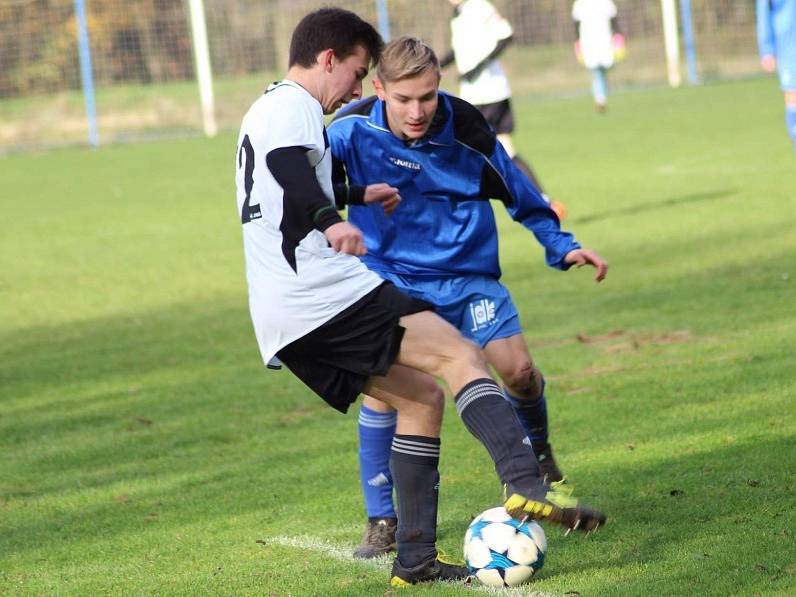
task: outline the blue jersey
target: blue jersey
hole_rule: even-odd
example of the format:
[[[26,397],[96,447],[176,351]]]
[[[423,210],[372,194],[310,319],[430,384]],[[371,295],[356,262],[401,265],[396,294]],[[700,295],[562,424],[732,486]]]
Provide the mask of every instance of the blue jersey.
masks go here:
[[[438,108],[426,137],[414,143],[406,143],[391,132],[387,124],[384,103],[373,96],[347,107],[327,129],[333,157],[342,162],[351,185],[365,185],[385,182],[399,189],[402,201],[392,215],[386,216],[380,206],[350,205],[348,219],[363,231],[368,253],[363,259],[371,269],[401,274],[438,276],[468,274],[500,277],[496,221],[489,199],[501,199],[512,218],[530,230],[544,247],[548,266],[567,270],[564,258],[568,252],[580,247],[571,234],[561,231],[557,217],[541,194],[515,166],[478,110],[463,100],[440,92]]]
[[[757,28],[759,48],[761,56],[771,55],[775,56],[781,84],[784,90],[796,90],[796,0],[757,0]]]

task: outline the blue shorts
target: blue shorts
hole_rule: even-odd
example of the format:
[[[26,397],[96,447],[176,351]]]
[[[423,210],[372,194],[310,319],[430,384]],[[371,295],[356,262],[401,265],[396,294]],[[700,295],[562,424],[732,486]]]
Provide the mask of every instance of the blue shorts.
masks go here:
[[[474,341],[482,348],[492,340],[510,337],[522,333],[518,313],[507,288],[496,279],[486,276],[468,275],[437,277],[425,275],[415,276],[376,271],[381,277],[393,283],[397,288],[413,297],[429,302],[435,307],[435,312],[460,330],[464,336]]]

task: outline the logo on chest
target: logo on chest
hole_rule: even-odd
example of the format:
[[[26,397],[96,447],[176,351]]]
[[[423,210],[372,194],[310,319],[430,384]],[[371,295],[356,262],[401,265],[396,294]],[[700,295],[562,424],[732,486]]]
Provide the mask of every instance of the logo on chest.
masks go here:
[[[421,165],[418,163],[390,156],[388,159],[390,162],[397,166],[415,171],[421,170]]]

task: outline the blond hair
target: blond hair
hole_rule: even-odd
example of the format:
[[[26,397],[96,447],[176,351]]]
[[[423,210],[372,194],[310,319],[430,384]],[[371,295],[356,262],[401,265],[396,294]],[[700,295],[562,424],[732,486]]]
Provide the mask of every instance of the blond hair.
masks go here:
[[[403,36],[388,43],[382,50],[377,69],[377,78],[383,82],[393,82],[417,76],[430,68],[434,69],[439,76],[440,72],[439,61],[433,50],[424,42],[418,38],[407,36]]]

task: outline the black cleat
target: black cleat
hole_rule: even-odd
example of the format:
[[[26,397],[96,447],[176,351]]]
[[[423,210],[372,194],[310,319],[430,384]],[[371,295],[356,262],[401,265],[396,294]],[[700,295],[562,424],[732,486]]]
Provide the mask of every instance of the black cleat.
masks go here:
[[[442,560],[438,555],[434,560],[430,560],[411,568],[404,568],[396,557],[393,564],[390,583],[392,587],[401,588],[423,582],[446,581],[460,581],[469,582],[471,575],[465,565]]]
[[[572,488],[563,482],[554,482],[548,486],[543,498],[528,497],[514,490],[507,489],[507,498],[504,503],[504,507],[510,516],[521,521],[529,519],[541,521],[548,521],[566,527],[568,531],[575,530],[586,532],[594,531],[606,523],[606,516],[601,512],[580,503],[576,498],[572,497]]]
[[[375,518],[368,520],[365,532],[363,537],[361,543],[353,553],[353,557],[361,559],[370,559],[387,553],[395,550],[395,542],[397,523],[397,518]]]
[[[533,447],[540,469],[540,475],[546,483],[558,482],[562,481],[564,477],[557,464],[554,458],[550,444],[546,444],[537,453],[536,446]]]

